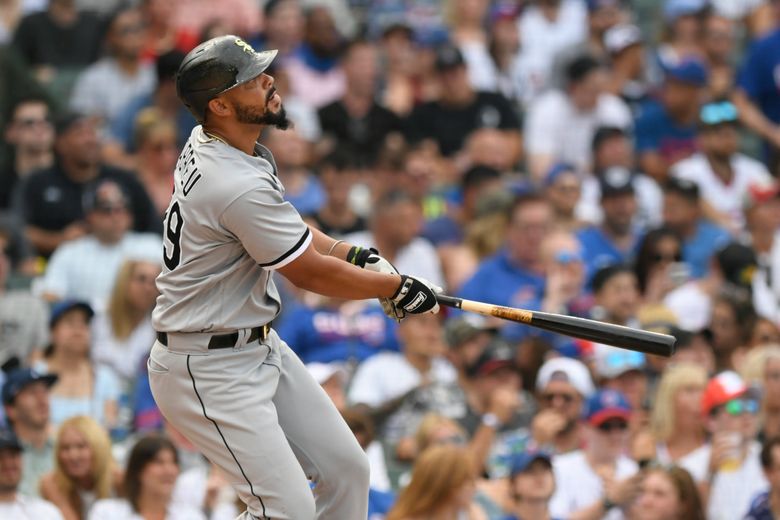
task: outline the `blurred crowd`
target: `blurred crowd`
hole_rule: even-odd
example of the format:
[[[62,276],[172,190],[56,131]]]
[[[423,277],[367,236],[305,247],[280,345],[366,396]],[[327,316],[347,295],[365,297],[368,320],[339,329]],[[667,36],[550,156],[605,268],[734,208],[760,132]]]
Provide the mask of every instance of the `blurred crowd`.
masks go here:
[[[763,520],[780,518],[780,90],[780,0],[0,0],[0,384],[0,518],[193,520],[234,518],[244,508],[223,475],[161,417],[149,390],[145,360],[156,337],[150,319],[166,240],[162,219],[169,202],[179,152],[196,123],[176,97],[175,74],[187,51],[214,35],[237,34],[255,48],[280,50],[269,70],[295,128],[267,131],[260,139],[273,151],[287,198],[313,227],[357,245],[376,248],[402,272],[419,275],[466,299],[582,317],[674,335],[678,349],[671,359],[651,356],[456,311],[389,321],[376,301],[339,301],[306,293],[279,279],[286,307],[272,325],[297,353],[337,406],[371,461],[370,520],[584,520]]]

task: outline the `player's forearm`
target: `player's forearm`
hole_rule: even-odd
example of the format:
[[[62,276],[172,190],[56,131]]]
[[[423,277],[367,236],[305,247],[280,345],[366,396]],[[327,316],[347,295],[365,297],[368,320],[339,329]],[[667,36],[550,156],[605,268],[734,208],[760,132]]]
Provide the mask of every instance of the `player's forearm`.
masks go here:
[[[348,252],[352,246],[352,244],[331,237],[320,230],[311,226],[309,226],[313,236],[312,241],[316,249],[320,254],[334,257],[342,260],[346,258]]]

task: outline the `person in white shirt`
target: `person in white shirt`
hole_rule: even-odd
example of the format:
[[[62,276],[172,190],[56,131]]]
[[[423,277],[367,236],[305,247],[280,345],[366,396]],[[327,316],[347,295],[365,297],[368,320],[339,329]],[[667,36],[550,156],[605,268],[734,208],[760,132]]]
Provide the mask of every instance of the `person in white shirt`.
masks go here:
[[[132,216],[129,210],[129,200],[118,184],[109,180],[99,183],[87,197],[88,208],[86,219],[90,229],[89,235],[62,244],[51,257],[44,276],[37,290],[48,300],[76,299],[88,302],[99,309],[104,308],[120,267],[126,258],[143,258],[162,263],[162,240],[157,234],[131,232]]]
[[[705,205],[705,214],[720,225],[735,232],[743,229],[745,224],[743,204],[751,185],[770,185],[773,179],[764,164],[739,152],[738,111],[732,103],[725,101],[705,104],[700,111],[698,144],[701,151],[677,163],[671,169],[671,175],[692,181],[698,185],[702,200]]]
[[[18,493],[18,487],[21,481],[22,473],[22,447],[11,430],[3,429],[0,433],[0,518],[19,520],[62,520],[63,518],[58,509],[51,503],[40,499],[27,496]]]
[[[584,417],[587,424],[587,442],[584,449],[555,456],[553,462],[556,485],[556,491],[550,503],[550,511],[553,517],[570,518],[601,518],[609,520],[619,520],[625,518],[623,511],[627,509],[639,493],[641,480],[637,464],[625,455],[629,439],[628,424],[632,411],[624,395],[612,390],[600,390],[587,400]]]
[[[755,439],[757,431],[757,416],[759,404],[751,390],[735,372],[725,371],[712,378],[705,389],[702,399],[702,411],[712,440],[679,462],[682,467],[690,472],[706,499],[708,520],[731,520],[744,517],[748,510],[754,497],[768,487],[760,461],[761,446]]]
[[[612,126],[625,129],[632,127],[632,115],[627,105],[618,97],[606,92],[607,77],[602,65],[591,56],[583,55],[573,58],[564,69],[565,90],[552,90],[540,96],[529,109],[525,127],[525,138],[529,169],[534,180],[538,183],[556,161],[569,162],[582,171],[588,171],[591,164],[591,144],[596,129],[601,126]]]
[[[165,437],[153,435],[140,439],[132,449],[127,462],[124,484],[124,499],[104,499],[96,502],[90,512],[87,520],[143,520],[149,518],[158,518],[166,520],[205,520],[205,517],[198,507],[189,503],[177,503],[172,500],[174,490],[180,471],[177,452],[173,443]]]

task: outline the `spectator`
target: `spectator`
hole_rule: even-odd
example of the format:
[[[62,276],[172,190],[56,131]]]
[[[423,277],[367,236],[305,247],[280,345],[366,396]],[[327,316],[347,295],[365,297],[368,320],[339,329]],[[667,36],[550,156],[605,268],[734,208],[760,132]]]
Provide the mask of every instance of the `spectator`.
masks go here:
[[[612,390],[599,390],[587,400],[584,415],[587,426],[587,442],[584,449],[556,456],[553,461],[556,489],[549,506],[553,516],[616,519],[624,518],[624,513],[638,494],[641,476],[636,463],[624,455],[628,439],[628,421],[631,416],[631,408],[624,396]],[[577,478],[570,477],[577,474]]]
[[[776,513],[776,506],[780,489],[780,482],[778,482],[778,473],[780,473],[780,454],[778,454],[778,448],[780,448],[780,438],[776,437],[770,437],[763,444],[760,456],[761,463],[764,474],[769,484],[769,490],[761,493],[754,498],[746,515],[744,520],[773,520],[777,517]]]
[[[733,64],[734,52],[736,45],[736,25],[734,21],[715,12],[710,12],[703,20],[703,47],[704,53],[710,73],[709,86],[709,99],[728,99],[732,93],[736,78],[736,72]]]
[[[63,242],[81,237],[87,233],[83,219],[85,210],[81,201],[99,180],[111,180],[121,186],[128,195],[133,227],[136,231],[157,231],[162,225],[157,219],[151,202],[143,187],[130,173],[113,168],[102,163],[99,156],[99,143],[94,122],[80,114],[68,114],[59,120],[56,127],[55,149],[57,160],[51,168],[37,172],[18,186],[18,204],[16,211],[25,220],[27,237],[40,254],[47,257]]]
[[[10,430],[0,430],[0,515],[4,518],[23,520],[63,520],[62,516],[54,505],[41,499],[31,497],[19,492],[19,488],[23,473],[23,446]]]
[[[82,69],[97,59],[100,46],[101,30],[100,20],[96,14],[89,12],[82,12],[77,9],[75,0],[52,0],[45,11],[28,14],[20,22],[14,35],[13,44],[34,72],[38,81],[52,88],[54,81],[62,82],[62,88],[53,88],[55,92],[66,93],[66,98],[76,74]]]
[[[606,41],[606,35],[610,29],[624,21],[630,17],[630,13],[625,10],[625,4],[623,0],[587,0],[588,16],[588,46],[591,53],[600,58],[605,58],[608,52]]]
[[[688,281],[690,269],[682,260],[682,241],[677,233],[668,228],[661,227],[648,232],[640,244],[634,268],[637,277],[638,287],[645,304],[655,304],[661,302],[668,293]]]
[[[232,519],[239,516],[239,504],[242,504],[223,472],[215,464],[208,464],[193,467],[188,470],[183,470],[177,479],[171,502],[176,504],[183,503],[197,507],[203,515],[213,520]]]
[[[642,104],[648,100],[650,86],[647,78],[646,55],[646,47],[639,28],[634,25],[621,24],[615,25],[604,32],[603,44],[610,60],[610,75],[609,92],[620,97],[629,107],[635,116],[639,111]]]
[[[701,206],[700,188],[695,182],[677,177],[671,177],[664,186],[664,206],[663,213],[664,225],[677,233],[683,240],[682,258],[690,267],[690,273],[693,278],[701,278],[708,274],[710,261],[714,254],[730,240],[728,232],[705,218]]]
[[[401,121],[394,113],[380,105],[375,99],[379,77],[379,58],[376,47],[370,41],[357,39],[347,44],[340,63],[346,80],[346,88],[343,97],[324,106],[318,110],[320,123],[323,133],[332,140],[335,147],[350,149],[354,155],[356,163],[362,167],[372,166],[375,162],[380,148],[389,132],[401,132]]]
[[[102,520],[108,518],[115,520],[132,520],[136,518],[159,518],[201,520],[206,519],[198,508],[188,503],[173,503],[172,498],[175,484],[180,471],[178,456],[175,446],[168,438],[157,436],[147,436],[139,440],[133,447],[129,455],[123,486],[124,491],[122,499],[105,499],[97,501],[90,512],[89,520]]]
[[[352,233],[365,231],[367,224],[366,220],[355,212],[350,202],[350,192],[358,177],[357,168],[352,155],[348,150],[337,149],[318,162],[319,180],[325,196],[325,200],[317,212],[313,213],[309,218],[317,228],[330,236],[339,237]]]
[[[662,41],[657,50],[657,59],[662,67],[675,64],[692,57],[700,57],[703,51],[702,46],[702,15],[707,7],[707,0],[666,0],[663,7],[664,32],[662,36]]]
[[[600,344],[594,345],[593,362],[595,376],[600,388],[611,389],[620,393],[627,399],[633,411],[632,416],[632,433],[636,434],[638,428],[642,427],[649,407],[648,400],[648,378],[646,372],[646,358],[643,353]]]
[[[410,483],[400,494],[396,503],[387,516],[387,520],[414,520],[420,518],[431,518],[435,515],[443,517],[453,517],[464,516],[472,520],[482,520],[486,518],[483,511],[473,501],[475,483],[472,462],[468,451],[461,447],[452,445],[432,446],[420,456],[415,465]]]
[[[708,78],[707,70],[701,62],[695,59],[687,59],[677,64],[668,65],[665,70],[665,78],[662,89],[660,103],[655,101],[648,102],[643,108],[636,121],[636,146],[641,170],[661,184],[665,182],[669,175],[669,168],[676,162],[684,159],[695,153],[698,112],[704,93]]]
[[[324,203],[324,194],[319,181],[311,169],[313,147],[296,128],[283,131],[275,128],[269,128],[264,137],[264,144],[274,150],[275,172],[285,187],[285,199],[289,202],[302,214],[310,214],[318,211]]]
[[[149,351],[155,340],[156,334],[151,324],[151,314],[158,292],[154,281],[161,271],[161,263],[141,260],[126,260],[121,264],[108,300],[106,310],[97,314],[92,323],[93,346],[91,352],[92,359],[96,364],[108,366],[122,382],[125,391],[129,391],[148,355]]]
[[[662,464],[673,464],[683,465],[689,457],[705,444],[706,436],[704,420],[700,412],[701,400],[708,378],[705,368],[699,365],[682,362],[666,368],[659,383],[651,415],[651,427],[656,442],[655,459]]]
[[[174,50],[184,53],[190,52],[198,43],[197,33],[181,27],[174,27],[173,14],[176,6],[166,0],[143,0],[140,4],[144,20],[144,45],[140,55],[144,62],[156,62],[162,56]]]
[[[522,308],[538,299],[543,289],[545,268],[540,253],[540,246],[547,233],[551,230],[553,223],[552,208],[544,199],[534,194],[517,197],[508,212],[509,218],[509,225],[504,238],[504,246],[500,252],[482,261],[473,276],[464,283],[459,295],[464,298],[507,306]]]
[[[69,103],[71,109],[96,118],[103,133],[128,103],[137,97],[150,94],[154,87],[155,76],[152,64],[141,62],[141,54],[143,43],[143,24],[141,12],[137,8],[125,7],[113,13],[108,22],[104,42],[108,52],[102,59],[86,68],[78,77]]]
[[[550,455],[544,452],[538,452],[526,451],[514,460],[510,477],[510,492],[513,504],[511,516],[505,518],[505,520],[521,520],[526,519],[553,520],[549,508],[549,503],[555,491],[555,482]]]
[[[461,52],[467,65],[469,80],[475,90],[490,91],[496,91],[496,86],[494,80],[494,66],[489,52],[487,27],[489,11],[491,7],[491,2],[483,0],[476,2],[456,0],[445,5],[444,10],[449,32],[452,42]]]
[[[518,118],[508,100],[500,94],[474,90],[469,81],[465,60],[460,50],[452,45],[444,45],[436,50],[435,66],[437,83],[442,87],[438,99],[420,104],[412,112],[406,122],[406,137],[413,142],[425,139],[430,139],[436,142],[442,155],[457,161],[458,152],[462,150],[469,135],[482,129],[495,129],[500,131],[505,141],[505,147],[512,151],[513,163],[519,158],[520,131]]]
[[[11,148],[11,153],[8,161],[0,166],[0,209],[10,209],[13,189],[19,181],[27,177],[36,170],[50,167],[54,159],[53,150],[54,130],[50,118],[50,111],[48,101],[42,97],[31,96],[22,98],[10,109],[10,119],[4,129],[4,140]]]
[[[93,190],[85,194],[86,220],[89,232],[86,236],[65,242],[52,254],[39,290],[48,300],[77,299],[86,301],[102,310],[108,302],[110,292],[122,264],[128,258],[161,262],[162,243],[159,236],[151,233],[138,233],[130,231],[132,223],[129,199],[119,184],[111,180],[106,180],[96,184]]]
[[[134,146],[136,151],[137,167],[137,176],[152,201],[158,217],[162,221],[170,201],[179,150],[177,143],[177,131],[175,121],[167,117],[159,110],[155,108],[143,109],[139,114],[135,124],[134,137]]]
[[[715,373],[715,365],[714,354],[707,338],[706,329],[695,334],[686,330],[675,327],[669,332],[676,338],[676,351],[672,358],[674,363],[685,363],[696,364],[702,367],[708,376]]]
[[[57,375],[39,373],[28,368],[20,368],[7,374],[2,390],[2,398],[7,419],[24,449],[22,479],[18,486],[22,495],[39,496],[39,479],[54,467],[54,443],[51,437],[50,406],[50,387],[58,381]]]
[[[626,129],[631,126],[632,118],[629,110],[623,101],[606,90],[607,77],[604,67],[590,55],[580,55],[569,61],[564,70],[564,90],[552,90],[542,95],[530,106],[525,125],[525,138],[529,171],[533,180],[538,184],[553,163],[557,161],[564,161],[572,164],[582,171],[586,171],[591,162],[591,142],[598,126],[612,126]]]
[[[607,172],[616,167],[629,170],[632,174],[632,183],[635,193],[642,194],[637,199],[637,212],[633,223],[642,230],[659,225],[662,219],[662,211],[663,195],[657,182],[636,169],[634,145],[626,130],[615,127],[604,126],[597,129],[592,140],[593,163],[590,172],[583,180],[582,196],[576,209],[577,216],[583,220],[597,224],[603,221],[603,212],[600,205],[600,182]]]
[[[386,194],[374,204],[373,211],[370,221],[370,230],[351,234],[345,238],[349,243],[360,244],[364,247],[376,247],[386,259],[403,272],[409,272],[422,277],[436,285],[443,286],[444,282],[440,261],[432,244],[425,239],[418,236],[422,228],[422,210],[409,195],[401,191],[393,191]]]
[[[229,33],[234,33],[246,37],[255,34],[261,26],[261,13],[257,3],[250,0],[229,0],[223,3],[216,4],[199,0],[184,0],[175,4],[175,8],[172,13],[174,26],[183,28],[196,34],[201,34],[208,25],[217,22],[225,25]]]
[[[584,403],[596,390],[587,367],[580,361],[570,358],[559,357],[548,360],[540,368],[536,382],[537,393],[540,409],[533,419],[531,430],[534,444],[551,453],[558,454],[568,453],[579,449],[585,444],[585,425],[580,422]]]
[[[770,184],[749,186],[744,205],[746,227],[746,234],[744,240],[755,252],[759,266],[755,274],[753,286],[753,300],[757,311],[760,315],[775,321],[780,317],[780,283],[773,274],[780,268],[780,237],[776,234],[780,224],[780,187],[774,179]]]
[[[776,25],[780,17],[780,3],[773,0],[771,4],[775,25],[774,29],[752,43],[745,56],[738,77],[733,100],[739,111],[743,124],[765,140],[764,158],[771,172],[776,175],[779,162],[778,148],[780,147],[780,99],[776,96],[777,86],[774,70],[780,62],[780,54],[774,51],[780,47],[780,28]]]
[[[46,325],[48,314],[48,308],[43,300],[22,289],[8,290],[7,284],[11,270],[10,260],[8,256],[9,238],[5,230],[0,228],[0,367],[13,358],[23,362],[28,362],[40,354],[48,339],[48,333]]]
[[[89,416],[108,429],[116,425],[118,400],[120,391],[119,382],[110,369],[100,366],[94,366],[90,360],[91,337],[89,323],[94,314],[93,309],[85,303],[66,299],[53,307],[50,322],[51,345],[47,349],[44,359],[35,365],[35,369],[41,372],[57,375],[57,381],[53,384],[51,392],[51,422],[56,428],[68,418],[78,415],[85,415]]]
[[[64,422],[58,431],[55,448],[55,467],[53,471],[44,475],[40,482],[41,496],[58,507],[65,520],[80,520],[87,517],[94,501],[110,497],[117,493],[121,475],[114,467],[111,452],[111,441],[107,433],[98,423],[86,416],[76,416]]]
[[[746,513],[754,496],[768,485],[760,465],[761,446],[755,439],[757,423],[756,418],[759,405],[737,373],[727,371],[719,374],[709,381],[702,398],[702,411],[712,440],[691,455],[682,466],[691,474],[702,492],[707,505],[707,519],[712,520],[723,520],[739,518]]]
[[[748,385],[759,388],[762,396],[760,416],[760,431],[758,435],[759,440],[767,440],[777,436],[780,432],[780,395],[777,391],[780,383],[780,348],[775,341],[774,344],[766,344],[755,348],[747,354],[740,370],[740,374]]]
[[[265,49],[278,49],[277,60],[285,61],[299,51],[304,36],[304,14],[299,0],[269,0],[263,6],[263,32],[249,41],[256,50]]]
[[[671,170],[671,175],[691,181],[698,185],[705,215],[723,227],[737,233],[743,229],[745,222],[743,206],[751,186],[767,185],[771,183],[771,177],[763,164],[739,152],[738,115],[735,106],[728,101],[715,103],[709,103],[702,106],[699,116],[700,131],[698,141],[700,152],[674,165]]]
[[[284,65],[291,79],[291,93],[315,108],[320,108],[342,97],[346,89],[346,80],[344,72],[337,58],[342,49],[342,39],[335,25],[333,14],[327,5],[321,4],[310,7],[305,14],[304,40],[300,48]]]
[[[482,90],[492,90],[503,94],[517,110],[521,109],[523,91],[516,77],[519,70],[520,35],[517,20],[520,14],[518,6],[511,4],[499,3],[490,9],[487,37],[488,38],[487,49],[489,56],[488,88]]]
[[[731,294],[727,292],[719,295],[713,301],[710,322],[711,343],[715,357],[717,370],[736,369],[736,359],[741,350],[747,344],[756,316],[749,299],[738,294]]]
[[[632,510],[631,519],[642,520],[705,520],[705,511],[691,475],[683,468],[673,466],[669,467],[654,467],[647,471],[643,476],[640,493]]]
[[[577,237],[582,246],[584,260],[590,276],[606,264],[632,262],[643,234],[633,223],[638,209],[635,184],[630,171],[624,168],[614,167],[604,172],[599,179],[601,208],[603,215],[602,224],[587,227],[577,232]]]
[[[574,212],[581,197],[582,189],[582,180],[575,167],[566,163],[556,163],[547,172],[542,183],[545,197],[550,203],[554,213],[555,224],[563,230],[573,232],[582,227],[583,223]]]
[[[596,272],[592,279],[592,287],[595,304],[591,312],[593,318],[609,323],[630,326],[636,323],[636,319],[639,303],[639,295],[636,276],[627,264],[615,264],[603,268]]]

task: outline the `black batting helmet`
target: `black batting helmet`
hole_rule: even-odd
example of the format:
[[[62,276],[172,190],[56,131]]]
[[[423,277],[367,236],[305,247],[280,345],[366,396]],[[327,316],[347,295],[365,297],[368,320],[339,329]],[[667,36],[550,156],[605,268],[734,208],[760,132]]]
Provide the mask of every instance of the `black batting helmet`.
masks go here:
[[[266,70],[277,54],[276,50],[257,52],[245,41],[233,34],[214,38],[199,45],[187,54],[178,70],[176,77],[177,95],[198,121],[203,124],[208,102],[223,92],[254,78]]]

